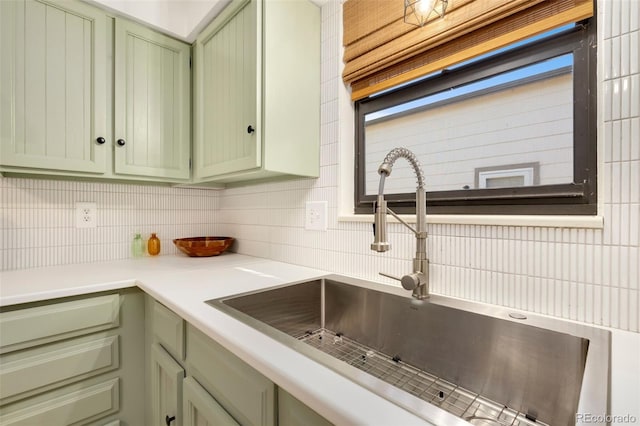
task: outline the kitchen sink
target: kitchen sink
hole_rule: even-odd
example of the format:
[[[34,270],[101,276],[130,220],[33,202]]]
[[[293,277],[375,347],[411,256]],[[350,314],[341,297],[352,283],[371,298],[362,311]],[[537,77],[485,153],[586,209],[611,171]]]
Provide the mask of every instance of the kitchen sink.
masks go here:
[[[576,425],[576,413],[609,414],[609,359],[610,335],[608,331],[560,320],[520,313],[507,309],[435,295],[423,301],[412,298],[401,289],[346,277],[331,275],[320,278],[209,301],[210,305],[255,328],[423,418],[437,424],[514,425]]]

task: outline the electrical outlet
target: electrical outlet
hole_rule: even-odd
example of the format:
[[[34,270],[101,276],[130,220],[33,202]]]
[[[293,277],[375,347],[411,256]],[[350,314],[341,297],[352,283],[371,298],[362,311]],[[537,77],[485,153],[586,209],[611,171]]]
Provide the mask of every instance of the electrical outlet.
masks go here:
[[[97,208],[96,203],[78,202],[75,205],[76,228],[96,228],[97,224],[96,218],[97,214]]]
[[[305,212],[305,229],[310,230],[327,231],[327,201],[315,201],[313,202],[307,202]]]

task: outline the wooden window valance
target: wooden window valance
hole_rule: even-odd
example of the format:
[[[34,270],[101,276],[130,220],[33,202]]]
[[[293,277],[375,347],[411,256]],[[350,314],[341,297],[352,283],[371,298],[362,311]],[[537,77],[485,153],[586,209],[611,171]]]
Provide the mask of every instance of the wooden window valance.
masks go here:
[[[563,25],[589,18],[594,14],[593,0],[450,0],[445,17],[431,20],[421,28],[403,22],[404,0],[347,0],[343,6],[343,43],[345,47],[343,80],[352,87],[352,99],[357,100],[505,46]]]

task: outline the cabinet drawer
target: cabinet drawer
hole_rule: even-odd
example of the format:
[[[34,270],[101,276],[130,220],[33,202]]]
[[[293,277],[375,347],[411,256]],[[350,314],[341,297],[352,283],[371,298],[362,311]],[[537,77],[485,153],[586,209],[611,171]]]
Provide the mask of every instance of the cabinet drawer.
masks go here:
[[[239,426],[239,424],[218,404],[216,400],[209,395],[192,377],[187,377],[184,381],[183,387],[184,391],[183,396],[183,407],[184,417],[183,426]]]
[[[120,299],[118,293],[90,298],[4,312],[0,313],[0,354],[37,345],[119,326]]]
[[[275,424],[275,386],[271,381],[200,331],[189,325],[187,325],[187,370],[220,404],[239,423],[246,426],[251,425],[270,426]]]
[[[153,302],[153,328],[154,334],[158,342],[170,353],[176,358],[180,360],[185,360],[184,330],[185,326],[182,318],[158,302]]]
[[[6,355],[0,357],[0,403],[4,404],[16,399],[30,396],[36,392],[41,392],[118,368],[119,364],[119,357],[118,336],[98,337],[93,336],[89,338],[81,338],[59,343],[51,344]]]
[[[75,385],[48,393],[43,394],[31,400],[24,400],[16,404],[4,406],[0,416],[0,423],[4,426],[25,425],[23,426],[44,425],[51,426],[76,424],[80,422],[85,423],[100,419],[118,411],[119,407],[119,379],[116,378],[89,386],[79,386]]]

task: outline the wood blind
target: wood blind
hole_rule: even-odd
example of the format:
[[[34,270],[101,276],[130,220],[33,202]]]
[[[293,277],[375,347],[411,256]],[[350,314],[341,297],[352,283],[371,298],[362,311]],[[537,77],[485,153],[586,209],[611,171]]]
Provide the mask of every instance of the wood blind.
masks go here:
[[[343,43],[345,47],[343,80],[352,87],[352,100],[358,100],[378,92],[412,80],[565,24],[579,21],[594,16],[593,0],[449,0],[449,7],[444,18],[432,19],[422,27],[417,27],[404,22],[404,0],[347,0],[343,6]]]

